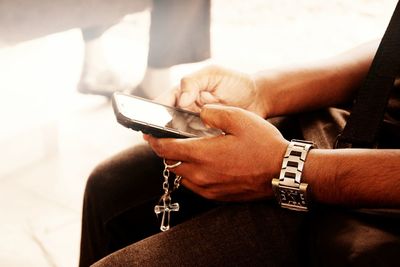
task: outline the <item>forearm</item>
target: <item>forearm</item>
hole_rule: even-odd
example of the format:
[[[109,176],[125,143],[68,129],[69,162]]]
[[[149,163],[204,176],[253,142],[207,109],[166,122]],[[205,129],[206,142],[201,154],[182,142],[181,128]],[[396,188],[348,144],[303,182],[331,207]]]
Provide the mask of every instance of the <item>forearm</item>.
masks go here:
[[[373,41],[360,46],[330,59],[301,66],[297,66],[280,70],[260,72],[254,75],[256,85],[259,98],[263,98],[266,116],[270,117],[306,111],[334,105],[350,100],[366,75],[379,43],[378,41]]]
[[[400,150],[385,150],[351,149],[327,150],[315,149],[310,152],[306,161],[303,177],[304,181],[308,183],[311,189],[311,198],[317,202],[352,207],[400,207]]]

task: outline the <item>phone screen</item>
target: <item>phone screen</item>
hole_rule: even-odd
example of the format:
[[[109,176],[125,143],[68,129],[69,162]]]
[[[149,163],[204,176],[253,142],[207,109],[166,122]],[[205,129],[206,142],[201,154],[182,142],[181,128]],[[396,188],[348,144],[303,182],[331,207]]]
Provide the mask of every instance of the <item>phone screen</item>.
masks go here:
[[[158,127],[176,130],[184,134],[191,136],[213,136],[222,134],[222,131],[218,129],[208,128],[203,124],[199,115],[198,114],[183,110],[158,104],[144,99],[134,97],[129,95],[119,94],[115,94],[114,96],[120,113],[125,117],[129,118],[129,119],[141,122]]]

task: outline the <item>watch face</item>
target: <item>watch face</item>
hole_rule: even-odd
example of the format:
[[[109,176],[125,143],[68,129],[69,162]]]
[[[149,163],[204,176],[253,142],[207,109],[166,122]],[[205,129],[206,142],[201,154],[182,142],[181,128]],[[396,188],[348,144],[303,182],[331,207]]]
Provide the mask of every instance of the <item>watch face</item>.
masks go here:
[[[305,207],[306,205],[305,197],[303,193],[302,193],[298,190],[286,188],[279,188],[280,198],[282,204],[287,204],[291,206],[294,206]]]

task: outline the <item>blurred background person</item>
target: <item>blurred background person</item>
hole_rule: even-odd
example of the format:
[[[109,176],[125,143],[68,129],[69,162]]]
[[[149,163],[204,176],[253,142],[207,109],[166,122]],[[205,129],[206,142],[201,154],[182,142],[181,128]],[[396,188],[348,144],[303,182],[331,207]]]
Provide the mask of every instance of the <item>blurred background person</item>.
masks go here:
[[[126,91],[139,96],[149,98],[155,98],[164,90],[169,88],[171,84],[170,67],[175,65],[202,61],[210,57],[210,0],[191,0],[187,1],[175,0],[153,0],[153,5],[151,11],[151,17],[149,49],[145,74],[140,84],[135,88],[131,88],[127,85],[121,84],[117,76],[107,68],[107,64],[102,52],[100,36],[111,26],[100,26],[84,29],[82,31],[85,44],[85,53],[84,66],[81,79],[78,85],[78,90],[83,93],[98,94],[110,97],[114,91]]]
[[[18,0],[0,2],[0,42],[7,44],[13,44],[45,35],[77,27],[81,29],[84,42],[84,57],[81,77],[77,88],[81,93],[111,96],[114,91],[124,91],[144,97],[155,98],[162,90],[167,89],[171,86],[170,67],[175,65],[202,61],[210,57],[210,0],[158,0],[148,1],[120,0],[111,2],[107,1],[73,0],[53,1],[43,0],[37,1]],[[119,75],[110,69],[104,54],[100,37],[126,15],[143,10],[151,6],[151,17],[149,45],[147,67],[143,78],[139,85],[126,84],[120,79]]]

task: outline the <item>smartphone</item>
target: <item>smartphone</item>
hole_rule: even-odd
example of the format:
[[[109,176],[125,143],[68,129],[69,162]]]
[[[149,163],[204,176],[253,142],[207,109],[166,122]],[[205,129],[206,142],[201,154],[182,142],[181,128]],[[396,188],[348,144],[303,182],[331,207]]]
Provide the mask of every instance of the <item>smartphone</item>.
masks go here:
[[[177,108],[164,105],[142,98],[117,92],[113,94],[112,103],[115,115],[119,123],[128,128],[148,134],[160,138],[184,138],[210,136],[214,136],[223,134],[222,130],[206,127],[201,120],[199,114]]]

